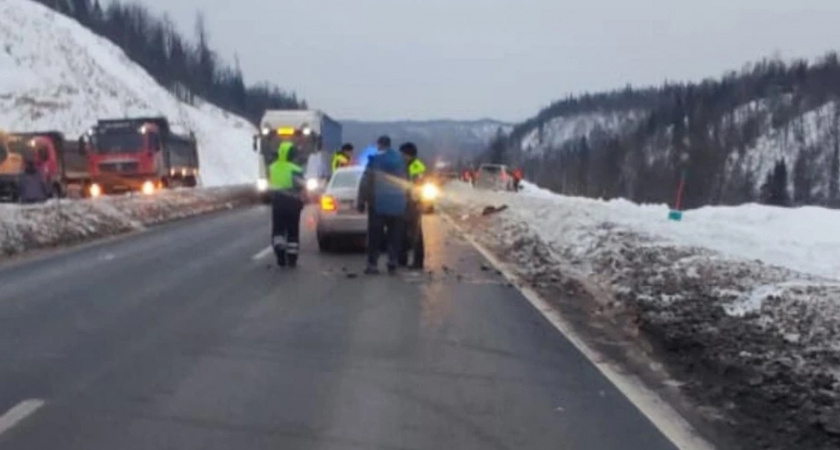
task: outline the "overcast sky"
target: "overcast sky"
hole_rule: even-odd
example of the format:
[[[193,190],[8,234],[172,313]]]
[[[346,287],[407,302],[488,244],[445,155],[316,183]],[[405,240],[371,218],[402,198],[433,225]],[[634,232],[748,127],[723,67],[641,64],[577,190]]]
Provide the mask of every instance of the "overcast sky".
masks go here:
[[[448,118],[464,119],[490,117],[517,122],[535,114],[541,107],[568,94],[634,85],[658,84],[664,80],[697,80],[742,67],[744,63],[779,53],[784,58],[820,56],[832,48],[840,48],[840,0],[270,0],[141,0],[154,10],[167,12],[191,37],[196,11],[204,10],[213,48],[230,61],[238,53],[247,82],[267,80],[298,93],[314,106],[336,117],[380,120]]]

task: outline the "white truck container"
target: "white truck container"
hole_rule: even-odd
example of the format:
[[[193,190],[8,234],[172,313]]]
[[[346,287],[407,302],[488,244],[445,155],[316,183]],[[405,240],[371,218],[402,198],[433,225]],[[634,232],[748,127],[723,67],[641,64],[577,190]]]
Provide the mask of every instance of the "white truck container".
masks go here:
[[[316,198],[319,191],[323,189],[330,176],[330,164],[332,152],[337,151],[342,144],[342,125],[320,110],[266,110],[260,122],[260,134],[254,136],[253,149],[261,154],[257,184],[258,190],[266,193],[268,189],[268,168],[276,156],[278,147],[282,141],[292,139],[297,132],[303,137],[303,144],[299,147],[301,162],[305,168],[307,180],[307,190],[312,194],[311,198]]]

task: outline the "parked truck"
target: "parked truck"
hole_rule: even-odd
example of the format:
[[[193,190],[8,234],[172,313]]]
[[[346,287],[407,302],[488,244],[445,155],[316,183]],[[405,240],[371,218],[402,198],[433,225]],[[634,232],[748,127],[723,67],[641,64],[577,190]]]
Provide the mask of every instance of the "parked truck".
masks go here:
[[[196,187],[199,179],[199,162],[197,144],[194,134],[177,134],[172,131],[168,120],[162,116],[124,119],[100,120],[79,141],[81,150],[86,157],[91,180],[88,193],[94,197],[104,194],[139,191],[145,194],[151,194],[160,189],[179,186]]]
[[[323,190],[331,174],[330,165],[332,153],[340,148],[342,137],[342,125],[320,110],[266,110],[260,122],[260,134],[253,136],[253,149],[259,153],[259,171],[256,185],[259,192],[263,194],[264,201],[268,201],[268,168],[277,156],[277,150],[281,142],[293,139],[297,134],[303,141],[299,148],[305,167],[305,175],[307,179],[307,191],[311,200],[317,199],[318,193]]]
[[[73,193],[82,194],[90,181],[86,159],[79,152],[77,141],[65,139],[64,135],[57,131],[44,131],[42,132],[14,132],[3,134],[0,140],[0,200],[17,202],[19,194],[19,179],[24,170],[25,162],[30,161],[35,164],[50,189],[51,197],[56,198],[72,195]]]

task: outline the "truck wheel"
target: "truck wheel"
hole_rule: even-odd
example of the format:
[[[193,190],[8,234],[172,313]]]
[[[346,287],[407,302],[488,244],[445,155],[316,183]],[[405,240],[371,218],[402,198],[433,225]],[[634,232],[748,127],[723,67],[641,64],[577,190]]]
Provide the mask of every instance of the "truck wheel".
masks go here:
[[[60,185],[56,184],[55,183],[52,187],[51,198],[58,199],[64,198],[64,194],[62,190]]]
[[[191,175],[184,178],[184,186],[192,188],[197,186],[197,181],[196,177]]]

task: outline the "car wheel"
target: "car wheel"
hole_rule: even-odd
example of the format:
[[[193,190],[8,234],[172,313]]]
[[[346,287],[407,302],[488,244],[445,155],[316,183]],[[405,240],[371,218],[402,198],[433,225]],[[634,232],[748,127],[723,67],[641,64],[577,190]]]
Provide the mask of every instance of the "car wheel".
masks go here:
[[[329,252],[332,248],[332,239],[328,236],[319,233],[317,236],[317,240],[319,249],[319,251],[324,252]]]

